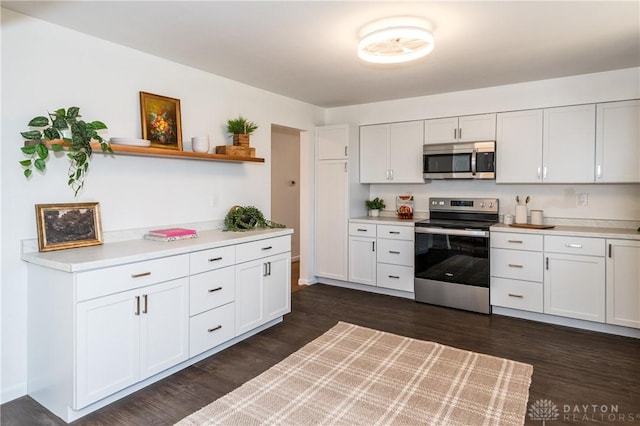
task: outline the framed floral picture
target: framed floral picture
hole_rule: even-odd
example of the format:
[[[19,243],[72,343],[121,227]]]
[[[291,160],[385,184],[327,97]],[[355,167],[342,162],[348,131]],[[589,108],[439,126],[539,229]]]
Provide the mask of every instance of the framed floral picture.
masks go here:
[[[85,203],[41,204],[35,205],[39,251],[48,251],[96,245],[103,244],[102,236],[99,203],[93,202]]]
[[[182,150],[181,114],[180,109],[180,100],[176,99],[144,92],[140,92],[141,121],[142,127],[142,138],[150,141],[152,147]]]

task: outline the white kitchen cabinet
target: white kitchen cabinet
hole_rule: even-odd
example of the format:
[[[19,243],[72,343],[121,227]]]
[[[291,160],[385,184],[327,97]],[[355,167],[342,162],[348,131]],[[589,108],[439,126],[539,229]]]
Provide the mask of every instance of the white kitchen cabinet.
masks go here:
[[[606,323],[636,328],[640,328],[640,241],[610,239],[606,241],[608,253],[606,260]]]
[[[423,183],[422,162],[424,130],[423,120],[396,123],[361,126],[360,131],[360,182],[365,183]]]
[[[316,276],[346,281],[348,277],[348,218],[355,216],[362,216],[366,214],[365,200],[369,197],[369,187],[359,182],[358,130],[355,126],[346,125],[316,127],[316,207],[315,233],[316,243]],[[347,146],[348,158],[338,159],[321,159],[320,152],[324,152],[321,158],[330,158],[329,152],[340,153],[336,146]],[[328,143],[331,147],[325,148]]]
[[[376,286],[376,271],[377,267],[376,258],[376,239],[371,237],[349,236],[349,281],[357,283]]]
[[[497,114],[496,151],[496,183],[537,183],[541,181],[542,169],[543,110],[528,110],[502,113]]]
[[[640,183],[640,100],[612,102],[597,104],[596,131],[596,159],[595,170],[597,183]]]
[[[463,142],[492,141],[496,139],[496,114],[482,114],[466,116],[424,120],[425,130],[424,144],[433,144]]]
[[[414,228],[407,226],[383,225],[378,225],[376,234],[377,236],[377,256],[376,285],[380,287],[414,293],[414,260],[415,256],[414,245]]]

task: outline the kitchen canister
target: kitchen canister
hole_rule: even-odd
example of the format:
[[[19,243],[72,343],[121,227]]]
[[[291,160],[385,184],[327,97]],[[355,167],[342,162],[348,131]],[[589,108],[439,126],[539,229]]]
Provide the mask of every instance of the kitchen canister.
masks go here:
[[[543,210],[531,210],[531,224],[538,225],[542,225],[543,223]]]
[[[504,223],[508,225],[513,224],[514,219],[513,215],[509,214],[506,214],[504,217]]]
[[[193,137],[191,138],[192,144],[192,149],[194,152],[203,153],[207,153],[209,150],[209,137],[207,136],[196,136],[198,137]]]
[[[520,224],[526,224],[527,222],[527,206],[523,205],[517,205],[515,208],[515,223]]]

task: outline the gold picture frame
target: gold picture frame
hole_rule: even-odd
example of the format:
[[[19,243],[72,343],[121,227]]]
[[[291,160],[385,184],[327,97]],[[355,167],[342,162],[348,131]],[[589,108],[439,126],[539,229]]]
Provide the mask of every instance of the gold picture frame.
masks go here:
[[[39,252],[65,249],[103,244],[99,203],[95,202],[81,203],[43,204],[35,204]]]
[[[142,133],[142,138],[151,141],[151,147],[158,148],[174,149],[182,151],[182,136],[181,121],[180,100],[177,99],[140,91],[140,98],[141,117]]]

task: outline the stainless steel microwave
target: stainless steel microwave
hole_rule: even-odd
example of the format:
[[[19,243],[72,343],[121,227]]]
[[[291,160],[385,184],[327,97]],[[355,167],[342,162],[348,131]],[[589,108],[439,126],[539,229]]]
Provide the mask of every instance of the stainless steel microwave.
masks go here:
[[[425,179],[495,179],[495,141],[487,141],[485,142],[455,143],[424,145],[423,152],[423,175]]]

